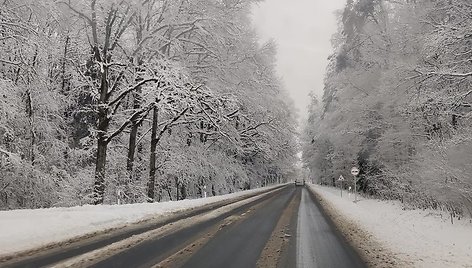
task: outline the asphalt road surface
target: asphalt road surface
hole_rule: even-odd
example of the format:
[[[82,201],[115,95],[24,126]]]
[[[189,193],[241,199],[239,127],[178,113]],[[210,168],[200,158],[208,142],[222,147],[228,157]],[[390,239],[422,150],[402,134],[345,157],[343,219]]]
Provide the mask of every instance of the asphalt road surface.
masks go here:
[[[223,267],[227,268],[250,267],[255,267],[261,253],[270,237],[273,230],[283,210],[291,199],[294,198],[297,191],[294,187],[290,187],[274,198],[259,208],[248,218],[239,223],[231,225],[219,232],[204,246],[189,259],[183,267],[190,268],[214,268]]]
[[[250,267],[255,267],[261,252],[269,238],[277,220],[281,215],[283,210],[292,198],[301,198],[298,210],[296,226],[291,228],[296,229],[295,245],[295,254],[288,252],[289,259],[281,265],[285,267],[322,268],[330,267],[337,268],[348,268],[365,267],[365,265],[354,250],[347,244],[341,234],[336,231],[323,213],[310,192],[304,187],[291,187],[291,191],[285,191],[259,209],[244,221],[228,228],[214,236],[204,247],[193,255],[183,266],[187,268],[210,268],[223,267],[227,268]]]
[[[251,267],[331,267],[335,268],[350,267],[354,268],[366,266],[354,250],[348,245],[343,237],[336,229],[320,208],[311,192],[304,187],[296,187],[291,184],[279,190],[272,192],[258,199],[237,207],[233,207],[215,217],[204,218],[206,211],[202,212],[202,220],[154,237],[150,237],[139,243],[93,260],[87,257],[88,261],[75,265],[82,267],[175,267],[202,268],[222,267],[226,268]],[[163,226],[156,226],[157,230]]]
[[[301,200],[298,212],[296,244],[296,267],[309,268],[338,267],[337,268],[363,267],[365,266],[356,253],[344,240],[342,236],[332,227],[332,225],[317,204],[315,204],[314,197],[307,189],[303,189],[301,195]]]

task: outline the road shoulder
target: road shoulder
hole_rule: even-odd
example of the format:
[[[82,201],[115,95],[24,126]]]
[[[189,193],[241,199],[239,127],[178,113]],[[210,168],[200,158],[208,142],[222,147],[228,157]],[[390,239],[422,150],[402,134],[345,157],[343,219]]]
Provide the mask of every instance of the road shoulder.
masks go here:
[[[364,230],[357,224],[338,212],[338,211],[319,195],[313,187],[307,186],[307,187],[314,196],[324,212],[333,223],[337,230],[343,235],[346,240],[357,252],[363,260],[369,267],[384,268],[409,267],[410,265],[406,263],[402,263],[395,255],[384,247],[370,234],[365,230]]]

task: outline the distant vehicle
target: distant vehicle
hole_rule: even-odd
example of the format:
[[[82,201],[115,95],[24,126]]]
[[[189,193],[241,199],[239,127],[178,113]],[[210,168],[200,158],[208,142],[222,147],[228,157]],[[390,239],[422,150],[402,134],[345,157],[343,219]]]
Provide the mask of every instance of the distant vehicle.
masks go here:
[[[305,182],[305,180],[301,179],[296,179],[295,182],[295,186],[304,186]]]

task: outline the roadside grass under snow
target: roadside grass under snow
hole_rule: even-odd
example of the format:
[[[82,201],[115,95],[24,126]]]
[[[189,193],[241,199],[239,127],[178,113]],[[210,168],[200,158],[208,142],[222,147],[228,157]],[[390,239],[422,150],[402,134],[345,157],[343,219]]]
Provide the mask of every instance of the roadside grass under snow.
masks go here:
[[[172,201],[157,203],[146,203],[119,205],[88,205],[65,208],[31,209],[4,211],[0,211],[0,256],[10,255],[19,252],[45,246],[49,244],[66,240],[103,230],[121,227],[148,219],[202,206],[209,204],[239,197],[267,190],[275,186],[270,186],[246,191],[242,191],[225,195],[196,199],[189,199],[178,201]]]
[[[470,218],[464,218],[460,220],[455,219],[452,225],[448,214],[440,211],[415,209],[417,210],[404,209],[401,202],[370,199],[358,196],[359,202],[353,203],[354,195],[344,191],[341,199],[340,189],[315,185],[308,185],[314,191],[343,216],[357,224],[362,229],[375,237],[375,239],[406,263],[410,263],[414,267],[472,267],[472,223]]]

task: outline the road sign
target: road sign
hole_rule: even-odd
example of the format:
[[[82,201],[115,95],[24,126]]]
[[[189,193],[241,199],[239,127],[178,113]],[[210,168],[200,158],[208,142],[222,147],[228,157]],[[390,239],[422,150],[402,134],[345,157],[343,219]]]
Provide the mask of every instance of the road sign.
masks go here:
[[[351,174],[355,177],[354,180],[354,185],[355,201],[353,202],[357,202],[357,180],[356,176],[359,175],[359,171],[360,172],[358,168],[356,167],[352,167],[351,172]]]
[[[343,176],[341,174],[340,177],[339,176],[338,181],[342,182],[341,183],[340,191],[341,193],[341,198],[342,196],[343,182],[345,180]]]
[[[351,174],[354,176],[357,176],[359,173],[360,172],[358,168],[357,167],[353,167],[351,170]]]

